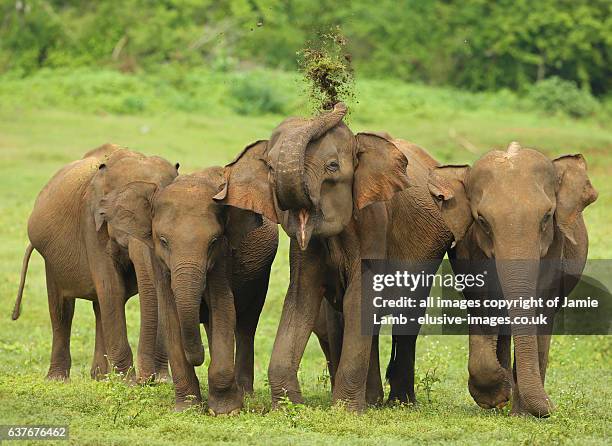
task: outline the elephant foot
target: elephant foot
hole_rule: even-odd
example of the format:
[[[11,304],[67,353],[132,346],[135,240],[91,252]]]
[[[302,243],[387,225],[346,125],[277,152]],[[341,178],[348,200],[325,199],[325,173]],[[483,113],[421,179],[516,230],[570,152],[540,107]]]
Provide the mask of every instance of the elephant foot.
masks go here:
[[[509,373],[504,372],[500,379],[486,384],[478,383],[471,376],[468,381],[468,387],[470,394],[476,403],[482,408],[486,409],[503,408],[509,401],[512,395],[512,383]]]
[[[392,389],[388,397],[387,402],[388,405],[404,404],[417,405],[417,400],[414,391],[411,392],[407,391],[400,391]]]
[[[90,371],[90,375],[93,380],[99,381],[107,378],[109,373],[107,369],[102,369],[101,367],[97,366],[96,367],[92,367]]]
[[[138,374],[137,381],[141,384],[166,383],[172,382],[172,379],[167,366],[156,367],[153,369],[141,369]]]
[[[91,378],[98,381],[106,378],[110,371],[110,366],[108,361],[105,356],[101,358],[95,358],[91,365],[90,374]]]
[[[304,404],[304,399],[299,388],[299,385],[291,385],[293,386],[272,382],[271,381],[270,388],[271,386],[272,408],[277,409],[282,407],[285,402],[289,401],[293,404]],[[294,390],[287,390],[292,389]]]
[[[253,378],[249,377],[243,378],[237,377],[236,379],[238,387],[242,391],[244,395],[253,395],[254,390],[253,389]]]
[[[46,376],[46,379],[54,381],[58,381],[65,382],[69,380],[70,370],[68,369],[54,368],[50,368]]]
[[[367,388],[366,393],[366,402],[368,406],[377,406],[381,405],[384,400],[384,393],[382,389],[383,388],[379,389],[373,390]]]
[[[231,412],[227,413],[221,413],[219,414],[217,413],[213,410],[209,408],[208,413],[209,411],[209,415],[216,417],[217,416],[223,417],[224,416],[235,416],[239,415],[241,410],[240,408],[232,410]]]
[[[367,408],[366,402],[365,398],[340,398],[332,397],[332,404],[338,407],[342,407],[348,411],[360,414],[364,412]]]
[[[367,408],[365,396],[365,391],[358,392],[350,391],[342,391],[342,389],[338,384],[332,393],[332,404],[345,408],[347,411],[359,413],[363,413]]]
[[[181,412],[193,407],[195,407],[201,405],[201,399],[194,397],[190,398],[182,399],[178,400],[178,398],[175,403],[175,412]]]
[[[172,383],[172,378],[169,372],[167,370],[164,372],[160,372],[156,373],[155,378],[155,382],[158,383]]]
[[[164,364],[156,366],[155,379],[156,382],[163,383],[168,383],[172,382],[172,379],[167,362],[164,363]]]
[[[523,398],[519,396],[520,401],[519,404],[514,404],[510,413],[513,416],[531,415],[540,418],[548,418],[551,414],[553,412],[554,406],[549,397],[534,399]]]
[[[214,415],[226,415],[238,412],[242,409],[244,396],[242,390],[234,383],[230,388],[224,391],[213,391],[209,390],[208,404],[209,412]]]

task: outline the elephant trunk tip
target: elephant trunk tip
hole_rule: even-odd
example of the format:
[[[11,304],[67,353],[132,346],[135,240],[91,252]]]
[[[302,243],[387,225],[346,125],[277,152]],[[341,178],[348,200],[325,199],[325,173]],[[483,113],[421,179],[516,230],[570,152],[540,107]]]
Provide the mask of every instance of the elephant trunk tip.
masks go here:
[[[203,346],[201,344],[191,348],[185,352],[188,362],[193,366],[199,366],[203,364],[205,355]]]

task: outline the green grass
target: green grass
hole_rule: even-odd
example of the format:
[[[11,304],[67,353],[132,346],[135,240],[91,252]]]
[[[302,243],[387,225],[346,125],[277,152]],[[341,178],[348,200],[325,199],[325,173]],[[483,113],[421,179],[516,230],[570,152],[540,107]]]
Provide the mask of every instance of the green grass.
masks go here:
[[[73,444],[261,443],[278,444],[383,444],[427,442],[545,444],[550,443],[609,444],[612,402],[611,339],[604,336],[557,336],[552,344],[547,389],[558,409],[548,420],[509,417],[506,410],[495,413],[478,408],[467,392],[467,340],[465,336],[421,336],[417,354],[417,378],[433,372],[441,380],[433,385],[430,402],[423,387],[418,389],[419,406],[372,409],[361,417],[330,406],[330,394],[323,356],[314,337],[309,343],[299,373],[307,403],[304,407],[288,404],[281,410],[271,412],[266,370],[287,283],[287,242],[284,237],[272,273],[270,290],[256,338],[256,391],[239,416],[214,418],[194,410],[174,414],[172,386],[127,387],[116,379],[95,383],[88,378],[94,343],[94,317],[89,303],[78,300],[72,334],[72,380],[66,384],[46,382],[51,337],[41,256],[33,254],[25,291],[22,317],[16,323],[10,320],[26,238],[26,221],[38,191],[58,168],[103,142],[116,142],[150,154],[154,153],[181,163],[183,173],[229,161],[247,142],[268,137],[282,115],[236,115],[222,78],[200,80],[212,88],[208,96],[200,85],[194,91],[156,88],[168,82],[157,77],[130,79],[113,77],[120,95],[135,94],[145,106],[130,111],[106,109],[114,94],[96,90],[95,85],[109,86],[90,72],[90,81],[80,86],[83,94],[64,98],[56,73],[47,73],[48,80],[0,80],[0,300],[0,423],[69,424]],[[504,147],[513,139],[551,155],[582,152],[588,160],[591,178],[601,197],[585,214],[591,237],[590,258],[610,258],[612,250],[610,218],[612,134],[604,115],[581,121],[529,111],[520,98],[505,94],[481,95],[380,81],[363,81],[356,84],[359,103],[354,105],[350,119],[353,130],[387,130],[393,135],[419,143],[444,162],[471,162],[488,149]],[[275,72],[279,85],[287,87],[287,111],[305,112],[306,105],[299,100],[299,87],[290,76]],[[128,305],[128,329],[134,351],[138,332],[138,301],[132,298]],[[389,353],[389,338],[383,340],[381,363],[385,364]],[[192,106],[182,108],[176,104],[191,94]],[[201,366],[198,371],[203,387],[207,369]],[[64,86],[86,75],[62,80]]]

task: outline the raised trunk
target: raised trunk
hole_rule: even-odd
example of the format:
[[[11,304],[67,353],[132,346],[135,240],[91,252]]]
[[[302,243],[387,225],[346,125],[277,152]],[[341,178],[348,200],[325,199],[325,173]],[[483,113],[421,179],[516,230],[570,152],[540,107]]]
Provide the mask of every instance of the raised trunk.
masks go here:
[[[188,362],[194,366],[201,365],[204,361],[204,349],[202,343],[200,331],[200,307],[205,286],[205,277],[203,271],[200,267],[193,265],[178,265],[172,272],[172,288],[174,296],[181,329],[182,340]]]
[[[305,150],[310,141],[319,137],[339,123],[347,112],[345,104],[341,102],[335,105],[332,111],[320,115],[314,118],[307,120],[300,124],[295,124],[281,133],[275,143],[278,147],[278,157],[275,169],[275,180],[276,196],[281,210],[296,209],[307,209],[311,207],[311,202],[307,185],[304,179],[304,170]]]
[[[505,300],[514,302],[513,306],[508,312],[512,321],[518,320],[515,318],[526,317],[528,324],[512,324],[512,330],[515,352],[516,378],[519,396],[522,409],[536,416],[548,416],[551,409],[551,403],[544,390],[540,375],[537,336],[537,327],[531,323],[536,315],[536,307],[524,308],[516,304],[532,297],[537,298],[537,287],[539,271],[539,254],[530,252],[518,253],[514,252],[506,256],[502,250],[496,247],[496,268]]]

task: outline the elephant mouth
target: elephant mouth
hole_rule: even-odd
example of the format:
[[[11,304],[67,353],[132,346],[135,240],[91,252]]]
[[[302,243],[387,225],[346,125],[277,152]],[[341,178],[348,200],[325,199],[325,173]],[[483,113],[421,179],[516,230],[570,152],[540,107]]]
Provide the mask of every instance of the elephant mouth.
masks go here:
[[[304,250],[306,246],[306,228],[309,218],[309,212],[305,209],[301,209],[298,214],[299,226],[298,242],[302,250]]]
[[[303,208],[298,210],[290,210],[285,213],[285,217],[283,219],[283,228],[290,237],[295,238],[302,252],[306,250],[318,224],[321,220],[321,216],[319,212]]]

